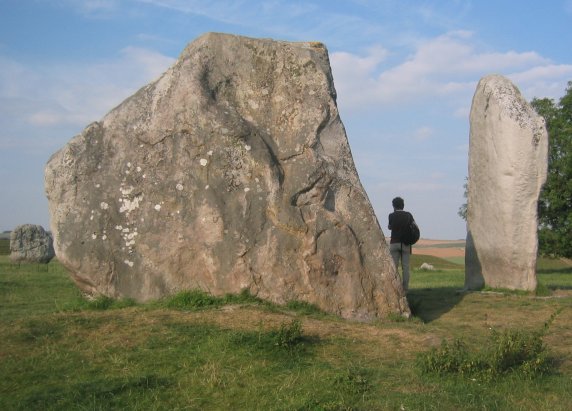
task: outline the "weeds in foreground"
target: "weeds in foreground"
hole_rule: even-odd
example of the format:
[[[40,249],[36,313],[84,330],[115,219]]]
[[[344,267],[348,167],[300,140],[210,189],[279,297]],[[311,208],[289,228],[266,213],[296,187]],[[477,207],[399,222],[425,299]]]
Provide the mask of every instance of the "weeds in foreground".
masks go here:
[[[254,349],[270,351],[282,350],[284,349],[292,351],[302,347],[308,338],[303,335],[302,324],[300,320],[295,319],[289,322],[282,322],[277,329],[266,330],[260,329],[256,332],[248,331],[238,332],[235,336],[234,341],[238,344],[252,347]]]
[[[275,335],[275,345],[285,348],[291,348],[299,344],[302,340],[302,326],[301,321],[296,319],[288,323],[282,323],[279,328]]]
[[[443,340],[441,346],[428,352],[417,355],[417,365],[423,374],[455,374],[473,377],[479,377],[489,380],[510,374],[515,374],[529,379],[548,374],[552,369],[553,363],[542,340],[548,331],[552,323],[561,310],[556,310],[540,330],[526,331],[511,329],[500,332],[493,330],[486,345],[481,351],[471,352],[465,342],[459,338],[449,342]]]
[[[367,378],[365,370],[355,367],[351,367],[338,373],[334,378],[334,384],[340,389],[355,394],[364,394],[370,390],[372,386],[368,378]]]
[[[246,304],[263,305],[266,303],[256,297],[251,295],[247,289],[238,294],[227,294],[220,297],[214,296],[196,288],[195,290],[183,291],[176,294],[157,301],[150,304],[152,306],[157,306],[167,308],[190,311],[197,311],[212,308],[217,308],[225,305],[234,304]]]
[[[286,304],[286,308],[293,311],[297,312],[299,314],[306,315],[310,315],[314,314],[317,315],[321,315],[326,314],[317,307],[317,306],[306,302],[295,300],[291,300]]]

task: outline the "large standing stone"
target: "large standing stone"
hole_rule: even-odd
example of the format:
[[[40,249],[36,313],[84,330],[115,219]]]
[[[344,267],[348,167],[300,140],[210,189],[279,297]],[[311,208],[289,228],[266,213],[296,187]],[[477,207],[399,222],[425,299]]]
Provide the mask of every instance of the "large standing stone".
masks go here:
[[[52,237],[41,225],[25,224],[17,227],[10,233],[10,257],[11,261],[16,262],[45,263],[49,263],[55,256]]]
[[[496,288],[531,290],[536,289],[537,229],[537,204],[541,188],[546,180],[548,137],[543,118],[536,114],[517,89],[508,79],[498,75],[483,77],[478,85],[473,99],[470,120],[469,176],[468,189],[468,234],[467,239],[465,288],[470,289],[480,289],[484,284]]]
[[[409,314],[409,309],[376,217],[358,178],[342,122],[339,117],[327,51],[321,43],[289,43],[219,34],[206,34],[187,46],[178,60],[161,78],[145,87],[73,139],[51,158],[46,168],[46,187],[58,259],[70,270],[78,286],[90,293],[147,300],[186,289],[200,288],[214,294],[237,293],[245,289],[262,298],[281,304],[294,299],[312,303],[327,311],[347,318],[369,320],[391,313]]]

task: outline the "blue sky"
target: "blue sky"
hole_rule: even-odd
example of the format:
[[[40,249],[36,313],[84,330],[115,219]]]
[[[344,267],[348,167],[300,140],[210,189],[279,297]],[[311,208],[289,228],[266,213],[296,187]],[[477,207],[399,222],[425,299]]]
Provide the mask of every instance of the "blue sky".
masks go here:
[[[520,1],[497,0],[463,1],[351,0],[303,1],[187,0],[0,0],[0,178],[2,185],[0,207],[0,231],[13,229],[17,224],[32,223],[50,226],[43,184],[43,169],[49,157],[92,121],[96,121],[116,105],[166,70],[188,43],[203,33],[213,31],[291,41],[322,41],[329,50],[340,112],[361,180],[372,203],[385,234],[392,198],[400,194],[415,217],[425,238],[454,239],[465,238],[465,222],[456,215],[463,200],[463,185],[467,172],[469,123],[468,117],[472,96],[479,78],[494,72],[509,77],[529,100],[535,97],[560,98],[572,76],[572,0]]]

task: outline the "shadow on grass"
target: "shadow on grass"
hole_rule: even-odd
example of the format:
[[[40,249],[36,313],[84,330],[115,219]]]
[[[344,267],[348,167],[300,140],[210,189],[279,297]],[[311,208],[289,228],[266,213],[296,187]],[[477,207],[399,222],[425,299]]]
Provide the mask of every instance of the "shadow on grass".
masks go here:
[[[572,274],[572,267],[563,267],[565,268],[561,268],[553,269],[549,268],[541,269],[537,269],[537,274]]]
[[[410,289],[407,295],[408,302],[413,315],[426,323],[436,320],[459,304],[463,298],[465,294],[459,291],[459,287],[439,287],[433,288]]]
[[[562,290],[566,291],[568,290],[572,290],[572,285],[568,285],[564,286],[551,284],[545,286],[552,291]]]

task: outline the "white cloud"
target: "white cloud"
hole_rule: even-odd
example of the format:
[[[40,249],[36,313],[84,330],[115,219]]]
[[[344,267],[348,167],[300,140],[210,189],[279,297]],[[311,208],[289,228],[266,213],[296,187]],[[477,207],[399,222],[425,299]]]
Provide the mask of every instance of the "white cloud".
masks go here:
[[[0,58],[0,104],[7,107],[16,104],[26,110],[20,112],[22,118],[34,125],[46,127],[64,124],[84,125],[101,117],[108,111],[139,88],[160,75],[173,61],[173,59],[150,50],[129,47],[122,50],[115,59],[106,61],[81,63],[71,63],[65,62],[49,65],[38,66],[26,65],[4,58]]]
[[[31,114],[28,118],[30,124],[37,126],[51,126],[56,125],[62,123],[62,118],[61,114],[50,110],[41,110]]]
[[[567,83],[572,77],[572,65],[562,64],[559,65],[551,64],[533,67],[525,71],[512,73],[507,76],[517,85],[525,97],[530,100],[535,97],[542,98],[547,97],[557,100],[564,95]]]
[[[468,106],[464,106],[457,108],[454,112],[454,117],[466,119],[468,119],[470,114],[470,107]]]
[[[527,91],[526,96],[531,97],[530,93],[538,93],[543,96],[562,92],[566,83],[563,79],[572,75],[572,65],[555,65],[534,51],[518,52],[514,51],[500,52],[481,51],[474,41],[472,33],[464,31],[455,31],[417,44],[413,54],[394,66],[388,68],[382,67],[386,56],[391,54],[391,50],[381,48],[368,50],[366,54],[361,56],[349,53],[333,53],[331,59],[334,76],[339,93],[341,103],[349,108],[356,108],[368,104],[388,105],[417,103],[432,98],[461,98],[469,101],[478,80],[486,74],[497,73],[506,75]],[[464,111],[457,110],[455,116],[465,115]]]
[[[366,56],[360,56],[347,52],[335,52],[330,55],[330,61],[335,81],[336,88],[338,95],[343,95],[346,102],[351,105],[356,104],[360,104],[364,99],[368,99],[365,95],[373,88],[377,87],[374,75],[380,65],[387,57],[389,51],[378,45],[367,50]]]
[[[137,90],[157,77],[172,63],[173,59],[151,50],[129,47],[122,50],[115,58],[106,61],[75,63],[65,62],[37,65],[25,64],[0,56],[0,124],[4,125],[0,131],[0,146],[29,151],[35,147],[44,147],[48,144],[53,149],[91,122],[101,119],[103,115]],[[59,144],[54,136],[60,136]]]
[[[93,17],[98,18],[111,16],[118,12],[120,0],[58,0],[56,3],[69,8],[87,17]]]
[[[428,126],[424,126],[415,130],[414,135],[414,139],[418,141],[424,141],[428,139],[434,134],[434,130],[430,127]]]

